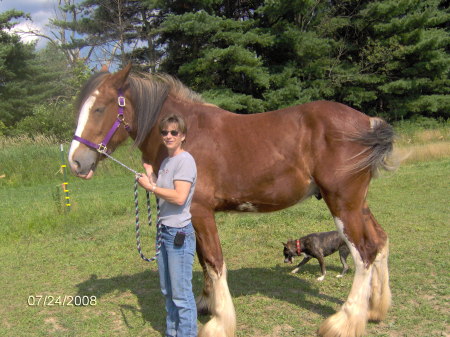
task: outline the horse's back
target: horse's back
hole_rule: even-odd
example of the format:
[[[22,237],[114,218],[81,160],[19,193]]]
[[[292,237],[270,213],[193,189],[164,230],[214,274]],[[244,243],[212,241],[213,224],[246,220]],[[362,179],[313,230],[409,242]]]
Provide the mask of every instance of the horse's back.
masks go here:
[[[306,197],[319,192],[315,183],[315,172],[328,165],[330,172],[341,163],[345,149],[336,140],[357,125],[368,123],[368,117],[357,111],[342,104],[325,101],[317,101],[273,111],[249,115],[238,115],[210,106],[198,111],[198,120],[193,127],[194,136],[188,149],[199,162],[199,175],[205,183],[203,187],[198,187],[214,195],[218,208],[244,210],[270,211],[291,206]]]

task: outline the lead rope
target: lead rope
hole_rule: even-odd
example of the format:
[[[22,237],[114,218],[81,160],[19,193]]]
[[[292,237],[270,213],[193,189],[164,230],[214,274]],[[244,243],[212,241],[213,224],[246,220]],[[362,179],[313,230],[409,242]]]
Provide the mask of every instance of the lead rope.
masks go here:
[[[155,246],[156,250],[155,256],[149,259],[142,252],[140,237],[139,209],[138,194],[138,182],[136,177],[135,181],[134,186],[135,211],[136,227],[135,225],[136,233],[136,239],[137,249],[141,258],[145,261],[150,262],[155,261],[160,252],[161,242],[161,233],[160,214],[159,201],[156,196],[157,213],[156,224],[157,229],[156,238],[156,242]],[[106,156],[130,171],[134,173],[137,178],[141,174],[127,166],[104,151],[98,151],[102,154]],[[147,207],[148,224],[151,229],[152,224],[150,194],[146,189]]]
[[[136,234],[136,239],[137,249],[141,257],[144,261],[151,262],[155,260],[159,254],[162,240],[161,230],[160,215],[159,200],[156,196],[157,213],[156,224],[157,229],[156,238],[156,242],[155,246],[156,250],[155,256],[149,259],[143,255],[140,240],[140,233],[139,214],[138,191],[138,184],[137,177],[142,175],[141,174],[127,166],[104,151],[97,151],[99,152],[135,174],[134,193],[135,204]],[[147,206],[148,225],[151,229],[152,222],[151,213],[151,207],[149,191],[146,190]]]
[[[155,261],[160,252],[161,242],[161,233],[160,214],[159,201],[157,197],[156,199],[157,208],[157,212],[156,227],[157,227],[156,242],[155,246],[156,250],[155,256],[149,259],[142,253],[141,245],[140,240],[140,234],[139,213],[138,190],[138,183],[136,178],[135,180],[134,189],[135,207],[136,211],[135,215],[136,221],[136,237],[137,249],[141,258],[145,261],[150,262]],[[152,224],[151,211],[150,195],[149,191],[146,191],[147,205],[148,224],[151,229]]]

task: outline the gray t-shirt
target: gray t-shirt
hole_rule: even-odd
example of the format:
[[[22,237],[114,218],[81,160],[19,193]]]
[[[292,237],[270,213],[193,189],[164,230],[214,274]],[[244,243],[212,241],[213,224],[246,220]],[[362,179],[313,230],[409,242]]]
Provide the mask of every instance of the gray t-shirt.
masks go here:
[[[170,189],[174,189],[174,181],[178,180],[192,183],[186,202],[181,206],[168,202],[161,198],[159,199],[160,213],[160,219],[162,224],[166,226],[180,228],[189,224],[191,220],[190,208],[197,178],[197,171],[194,158],[187,152],[185,151],[175,156],[166,158],[162,163],[158,173],[157,184],[158,187]]]

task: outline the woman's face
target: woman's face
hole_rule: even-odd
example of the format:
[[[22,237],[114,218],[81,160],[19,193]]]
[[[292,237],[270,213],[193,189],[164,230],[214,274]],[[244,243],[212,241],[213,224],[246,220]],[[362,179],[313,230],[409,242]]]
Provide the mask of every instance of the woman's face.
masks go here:
[[[162,130],[161,135],[165,145],[169,151],[175,151],[179,149],[181,149],[182,143],[185,139],[185,135],[180,132],[178,128],[178,124],[176,123],[170,123]]]

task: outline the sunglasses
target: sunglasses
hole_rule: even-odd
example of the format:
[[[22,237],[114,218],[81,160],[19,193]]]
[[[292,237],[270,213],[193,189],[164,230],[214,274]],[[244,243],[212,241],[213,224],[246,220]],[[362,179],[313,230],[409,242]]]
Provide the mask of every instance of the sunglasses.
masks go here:
[[[166,136],[170,133],[173,136],[177,136],[179,135],[179,131],[175,130],[167,131],[169,130],[162,130],[161,133],[162,136]]]

